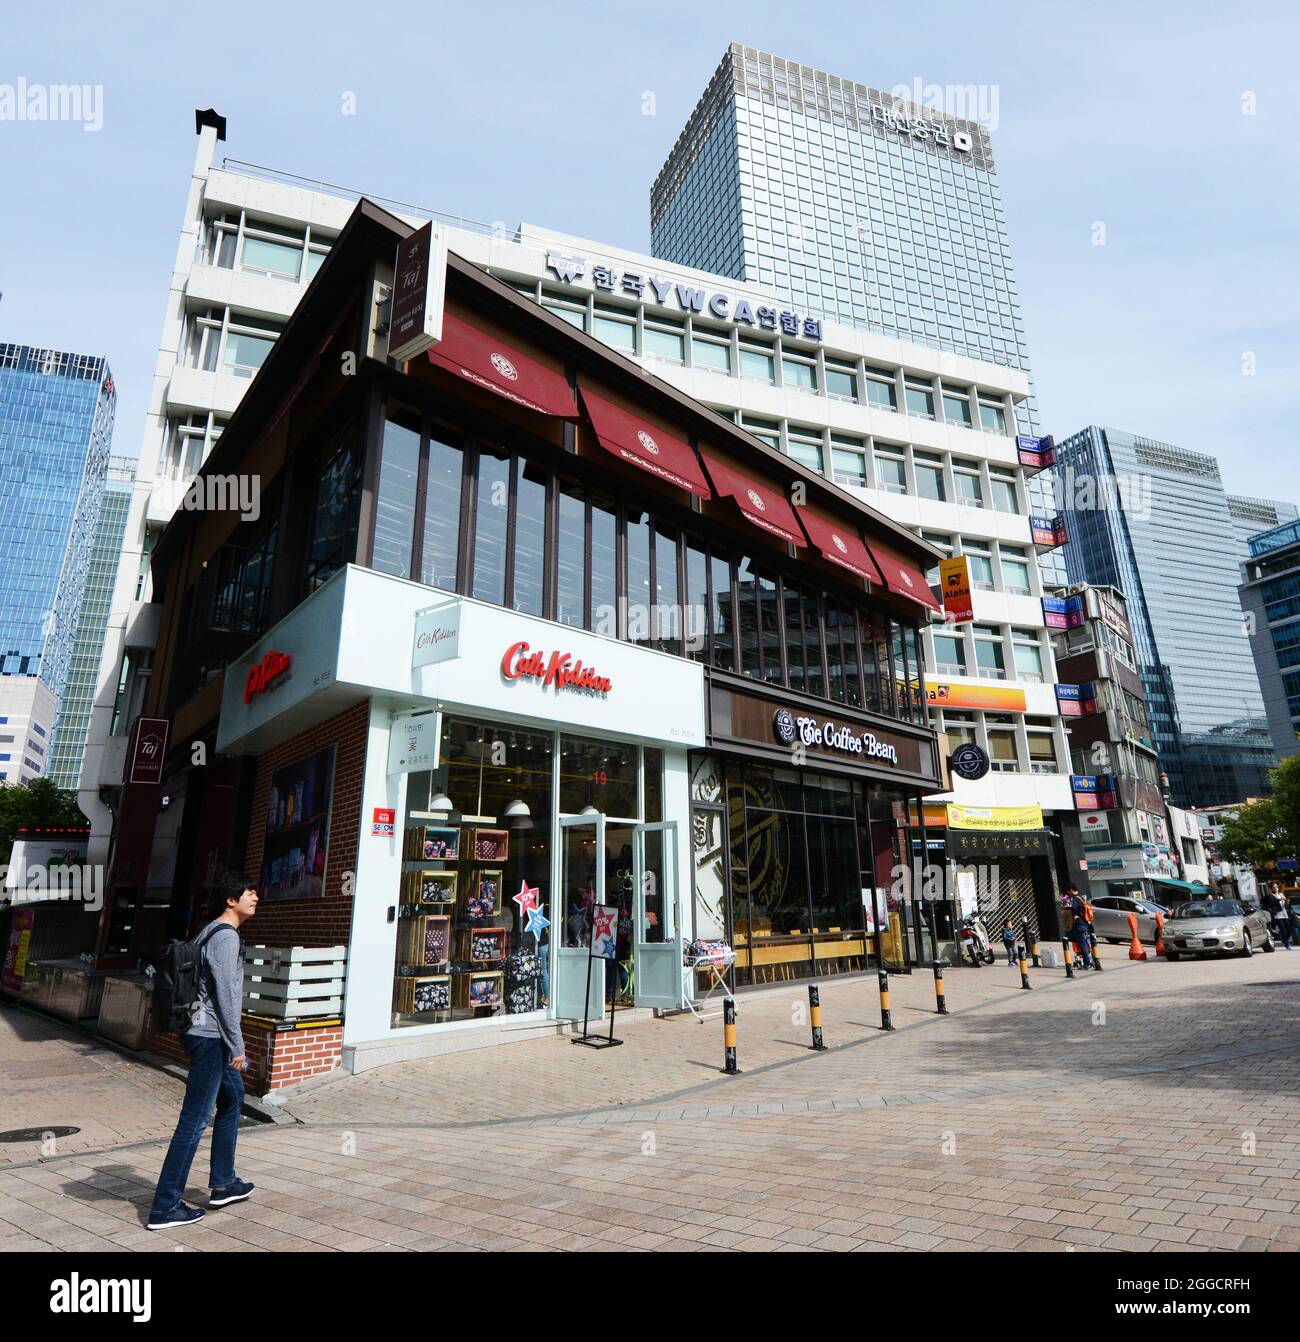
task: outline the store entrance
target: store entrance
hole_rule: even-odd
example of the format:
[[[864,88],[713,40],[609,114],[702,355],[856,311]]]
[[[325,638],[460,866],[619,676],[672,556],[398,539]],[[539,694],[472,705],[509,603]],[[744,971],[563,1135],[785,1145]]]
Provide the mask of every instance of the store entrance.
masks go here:
[[[578,1020],[586,1013],[591,1019],[609,1010],[611,999],[616,1010],[631,1006],[669,1008],[680,1006],[682,993],[680,904],[677,887],[677,822],[636,823],[595,814],[561,818],[561,865],[562,927],[556,976],[556,1014]],[[588,961],[593,911],[597,905],[615,909],[617,938],[615,959]]]

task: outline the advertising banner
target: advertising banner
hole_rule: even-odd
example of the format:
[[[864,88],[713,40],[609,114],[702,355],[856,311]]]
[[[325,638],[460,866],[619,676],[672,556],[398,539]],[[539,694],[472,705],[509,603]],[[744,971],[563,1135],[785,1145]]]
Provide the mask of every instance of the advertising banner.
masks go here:
[[[1000,686],[962,685],[940,682],[927,684],[927,700],[936,707],[967,708],[980,708],[1005,711],[1027,711],[1024,690]]]
[[[947,804],[948,825],[950,829],[1012,831],[1039,830],[1043,829],[1043,815],[1041,807],[1037,805],[1013,807],[976,807]]]
[[[962,554],[942,560],[940,564],[940,577],[943,608],[946,622],[961,623],[972,621],[974,616],[968,558]]]

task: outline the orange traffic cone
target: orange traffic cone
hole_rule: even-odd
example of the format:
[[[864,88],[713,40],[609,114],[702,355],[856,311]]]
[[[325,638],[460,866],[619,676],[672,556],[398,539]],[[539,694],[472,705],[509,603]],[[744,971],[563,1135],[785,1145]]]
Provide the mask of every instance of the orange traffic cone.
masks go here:
[[[1131,960],[1144,961],[1148,958],[1138,939],[1137,922],[1137,914],[1129,913],[1127,917],[1131,933],[1131,943],[1128,956]]]
[[[1164,921],[1162,913],[1156,913],[1155,917],[1156,929],[1155,955],[1160,956],[1164,956],[1165,952],[1165,947],[1163,938],[1164,926]]]

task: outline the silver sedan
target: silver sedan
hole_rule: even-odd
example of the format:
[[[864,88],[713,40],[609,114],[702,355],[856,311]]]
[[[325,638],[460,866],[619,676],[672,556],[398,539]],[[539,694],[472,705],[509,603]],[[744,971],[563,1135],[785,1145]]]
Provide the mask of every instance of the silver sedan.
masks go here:
[[[1185,902],[1175,906],[1166,928],[1165,941],[1166,957],[1173,962],[1183,956],[1234,955],[1249,957],[1258,948],[1270,953],[1274,947],[1268,915],[1255,904],[1245,905],[1237,900],[1216,899]]]
[[[1128,913],[1136,914],[1139,941],[1154,944],[1156,940],[1156,912],[1162,913],[1167,926],[1171,911],[1163,905],[1147,900],[1125,895],[1102,895],[1092,900],[1094,911],[1094,933],[1100,938],[1113,943],[1128,942],[1131,936],[1128,920]]]

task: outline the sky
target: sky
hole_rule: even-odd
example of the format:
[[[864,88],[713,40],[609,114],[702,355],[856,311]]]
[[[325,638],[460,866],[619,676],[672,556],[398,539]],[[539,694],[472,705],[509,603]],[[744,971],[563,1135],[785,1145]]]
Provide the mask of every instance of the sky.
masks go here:
[[[106,354],[120,392],[114,452],[137,457],[194,152],[193,109],[212,106],[229,120],[224,155],[488,223],[530,223],[632,249],[649,251],[649,186],[731,40],[873,85],[978,85],[994,120],[993,143],[1045,432],[1061,437],[1089,423],[1109,425],[1219,457],[1228,492],[1300,501],[1300,280],[1297,265],[1300,11],[1291,3],[963,3],[933,0],[924,5],[801,3],[577,3],[456,5],[386,0],[364,8],[334,0],[203,10],[143,0],[112,8],[65,0],[56,7],[16,6],[0,47],[0,118],[5,86],[76,83],[102,87],[101,124],[0,120],[0,340]]]

